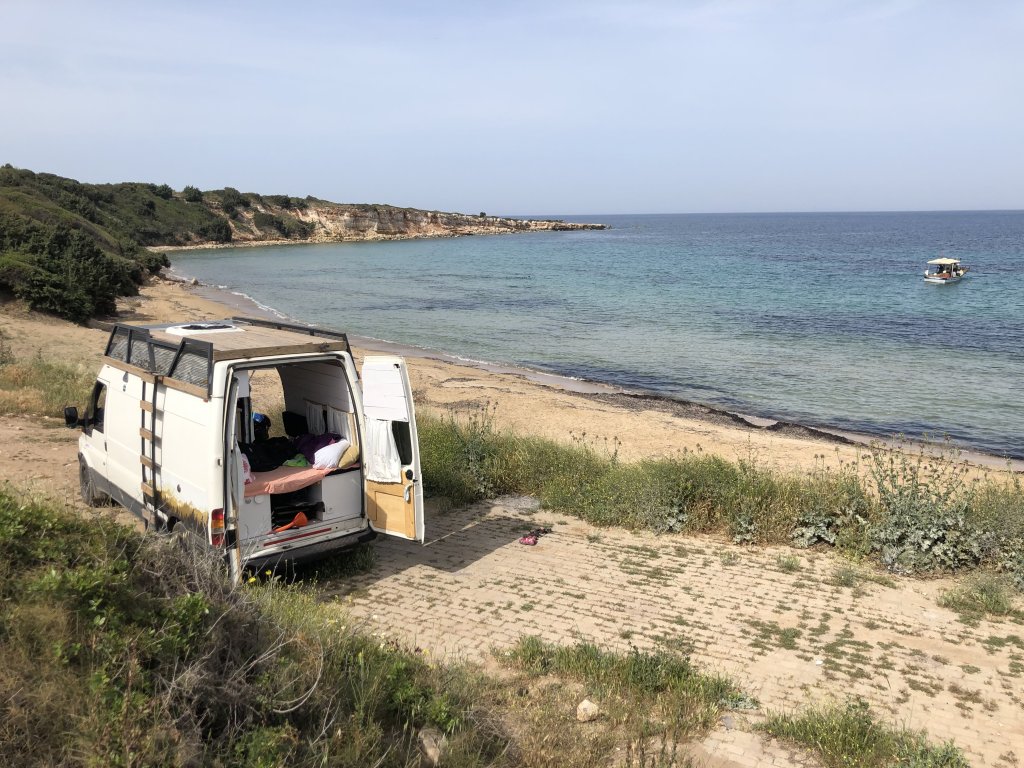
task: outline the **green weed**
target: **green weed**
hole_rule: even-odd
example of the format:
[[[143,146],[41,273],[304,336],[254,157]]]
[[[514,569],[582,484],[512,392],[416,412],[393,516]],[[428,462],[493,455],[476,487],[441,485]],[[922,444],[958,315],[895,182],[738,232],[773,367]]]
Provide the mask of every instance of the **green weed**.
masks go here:
[[[1011,590],[1011,584],[1008,578],[999,574],[979,572],[970,576],[958,586],[942,594],[938,601],[940,605],[955,611],[965,618],[974,620],[987,616],[1007,616],[1014,612],[1013,596]]]
[[[771,714],[758,728],[778,738],[792,741],[815,750],[828,768],[883,768],[893,765],[926,766],[930,768],[967,768],[968,764],[961,751],[950,742],[938,746],[930,745],[924,733],[895,729],[878,722],[871,714],[865,701],[856,698],[843,705],[810,710],[799,715]]]
[[[937,457],[872,447],[866,477],[852,464],[837,470],[820,469],[808,475],[787,474],[759,464],[756,455],[734,463],[699,452],[629,463],[620,462],[616,448],[596,448],[580,438],[567,445],[496,429],[493,409],[489,405],[463,419],[452,412],[440,416],[423,414],[420,429],[426,490],[461,504],[507,493],[534,495],[548,509],[577,516],[594,524],[666,532],[727,534],[737,543],[762,544],[829,545],[858,558],[874,557],[892,571],[903,573],[953,572],[988,564],[1008,574],[1019,588],[1024,588],[1024,489],[1019,478],[967,481],[967,467],[951,452]]]
[[[730,701],[748,701],[727,678],[699,673],[686,658],[662,651],[644,652],[634,648],[627,655],[605,651],[590,643],[560,646],[547,643],[534,636],[524,636],[512,650],[497,653],[498,659],[507,666],[533,677],[551,675],[581,683],[585,696],[602,703],[602,707],[647,736],[670,732],[677,736],[702,732],[715,723],[721,710]]]
[[[777,566],[779,570],[785,573],[794,573],[801,570],[801,563],[798,557],[790,555],[779,555],[777,558]]]

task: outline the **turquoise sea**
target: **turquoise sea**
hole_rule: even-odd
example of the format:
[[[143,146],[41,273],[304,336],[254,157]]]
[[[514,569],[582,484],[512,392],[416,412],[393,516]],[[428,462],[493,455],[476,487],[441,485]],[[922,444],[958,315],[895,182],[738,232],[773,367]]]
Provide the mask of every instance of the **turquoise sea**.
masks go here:
[[[296,320],[339,328],[356,335],[413,345],[473,360],[527,367],[711,405],[751,415],[881,436],[948,437],[962,446],[1001,455],[1024,457],[1024,212],[660,215],[562,217],[609,224],[611,229],[376,243],[301,245],[178,252],[170,255],[177,272],[248,296]],[[941,255],[963,259],[973,270],[960,284],[937,287],[921,280],[926,261]]]

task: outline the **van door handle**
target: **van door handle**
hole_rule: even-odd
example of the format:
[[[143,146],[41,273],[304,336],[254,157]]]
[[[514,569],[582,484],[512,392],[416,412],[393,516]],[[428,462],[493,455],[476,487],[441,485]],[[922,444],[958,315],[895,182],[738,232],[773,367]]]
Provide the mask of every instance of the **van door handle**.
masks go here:
[[[411,500],[411,495],[412,485],[406,485],[404,491],[404,502],[408,504]]]

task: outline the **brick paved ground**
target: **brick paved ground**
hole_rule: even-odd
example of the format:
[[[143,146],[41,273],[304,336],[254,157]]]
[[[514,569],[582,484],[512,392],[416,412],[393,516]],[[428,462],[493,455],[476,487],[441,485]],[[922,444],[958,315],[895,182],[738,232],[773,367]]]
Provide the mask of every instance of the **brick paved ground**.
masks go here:
[[[379,632],[446,656],[478,661],[529,633],[560,644],[585,639],[613,649],[661,647],[687,653],[702,669],[726,672],[761,703],[762,710],[794,710],[806,704],[856,695],[868,699],[876,715],[892,723],[927,730],[934,740],[954,739],[974,765],[1014,767],[1024,756],[1024,628],[1012,622],[984,622],[972,629],[935,601],[947,583],[902,580],[889,586],[870,580],[871,571],[857,570],[833,554],[778,548],[745,548],[708,537],[657,536],[594,528],[580,521],[533,510],[529,499],[505,499],[428,517],[428,545],[378,538],[377,565],[329,595]],[[741,713],[692,749],[706,765],[769,766],[808,765],[797,751],[748,732]],[[533,548],[517,544],[519,534],[542,524],[555,528]]]

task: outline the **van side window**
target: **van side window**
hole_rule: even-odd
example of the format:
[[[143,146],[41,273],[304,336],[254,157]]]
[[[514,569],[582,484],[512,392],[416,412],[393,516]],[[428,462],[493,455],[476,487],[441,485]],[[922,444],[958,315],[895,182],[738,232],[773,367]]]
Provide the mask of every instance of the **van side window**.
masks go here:
[[[413,456],[410,427],[409,422],[392,421],[392,431],[398,451],[402,466],[411,464],[413,460]]]
[[[88,425],[93,429],[100,432],[104,432],[104,412],[106,389],[106,385],[100,382],[96,382],[90,402],[88,414]]]

